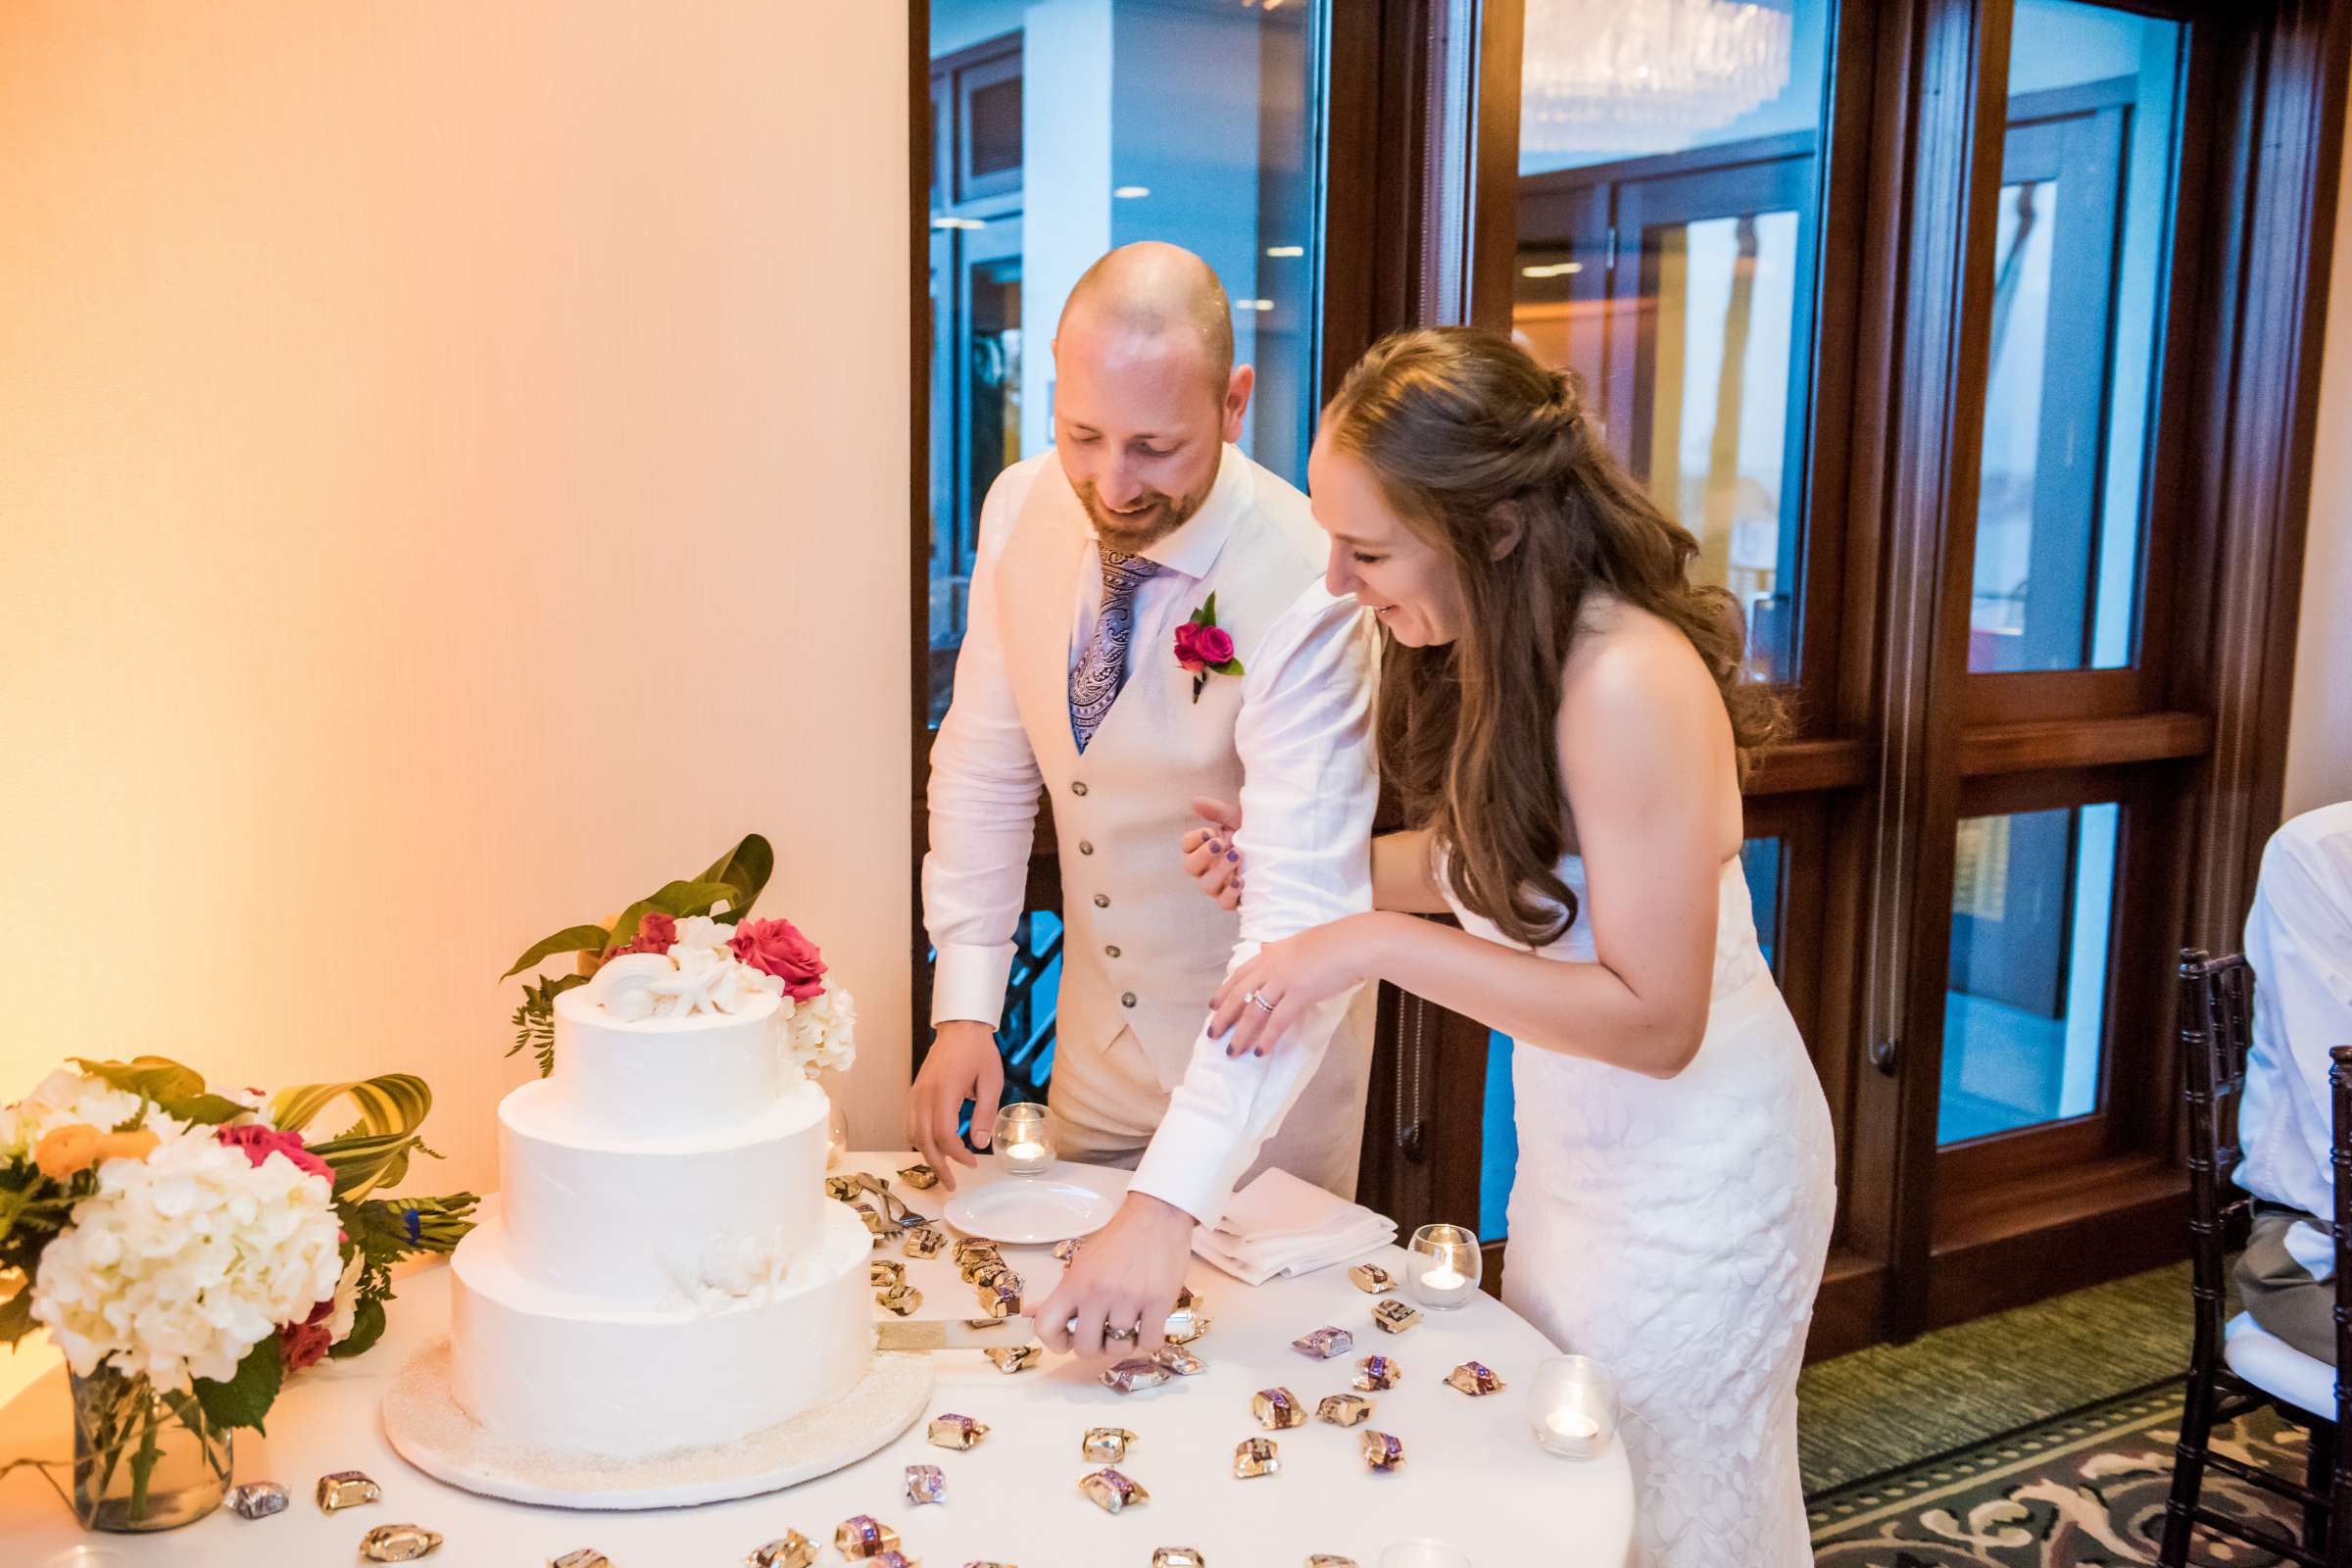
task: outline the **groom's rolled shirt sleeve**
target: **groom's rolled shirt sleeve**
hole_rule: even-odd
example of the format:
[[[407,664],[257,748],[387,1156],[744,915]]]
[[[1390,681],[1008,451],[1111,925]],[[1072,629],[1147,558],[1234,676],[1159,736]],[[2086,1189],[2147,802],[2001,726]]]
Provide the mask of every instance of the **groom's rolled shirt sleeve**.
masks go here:
[[[1317,583],[1285,612],[1248,662],[1235,744],[1244,766],[1242,826],[1235,836],[1247,883],[1229,974],[1254,957],[1263,945],[1371,907],[1369,841],[1377,795],[1372,719],[1378,650],[1375,627],[1351,599],[1334,599]],[[1205,1018],[1186,1071],[1130,1185],[1214,1225],[1234,1188],[1312,1078],[1354,995],[1351,990],[1315,1004],[1265,1055],[1228,1058],[1224,1040],[1209,1037]]]
[[[934,741],[927,794],[929,848],[921,869],[926,928],[936,951],[931,1023],[972,1019],[996,1028],[1001,1020],[1025,887],[1043,778],[1021,722],[1005,664],[996,592],[997,562],[1039,466],[1033,461],[1004,471],[983,503],[974,569],[969,583],[966,630],[956,660],[953,701]]]

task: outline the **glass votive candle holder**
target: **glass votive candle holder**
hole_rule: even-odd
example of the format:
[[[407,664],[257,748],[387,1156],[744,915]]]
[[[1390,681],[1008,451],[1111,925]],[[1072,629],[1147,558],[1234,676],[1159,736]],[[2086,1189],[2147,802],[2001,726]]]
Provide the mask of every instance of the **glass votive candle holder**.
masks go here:
[[[1448,1224],[1431,1224],[1418,1228],[1411,1239],[1406,1272],[1407,1294],[1423,1308],[1448,1310],[1463,1306],[1479,1289],[1482,1273],[1482,1254],[1479,1240],[1469,1228]]]
[[[1531,1430],[1540,1446],[1558,1456],[1589,1460],[1605,1450],[1613,1440],[1619,1411],[1614,1381],[1603,1364],[1580,1354],[1547,1358],[1539,1364],[1529,1394]]]
[[[1004,1106],[995,1119],[992,1146],[1002,1172],[1013,1176],[1033,1176],[1045,1170],[1055,1161],[1055,1149],[1049,1125],[1047,1106],[1033,1102],[1022,1102]]]
[[[1418,1539],[1396,1543],[1385,1548],[1378,1561],[1378,1568],[1472,1568],[1472,1560],[1465,1551],[1434,1540]]]

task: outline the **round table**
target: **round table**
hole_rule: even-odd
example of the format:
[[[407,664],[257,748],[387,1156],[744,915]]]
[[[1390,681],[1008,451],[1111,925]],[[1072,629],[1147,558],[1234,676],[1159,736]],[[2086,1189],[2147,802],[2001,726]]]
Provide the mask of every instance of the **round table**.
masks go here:
[[[1197,1546],[1210,1568],[1294,1568],[1320,1551],[1375,1568],[1386,1545],[1416,1537],[1448,1542],[1485,1568],[1524,1562],[1616,1568],[1627,1558],[1634,1502],[1622,1447],[1586,1462],[1551,1457],[1529,1437],[1525,1390],[1549,1342],[1487,1296],[1391,1337],[1373,1328],[1367,1298],[1339,1266],[1251,1289],[1196,1257],[1189,1276],[1213,1327],[1189,1348],[1208,1365],[1203,1374],[1123,1397],[1064,1358],[1007,1377],[973,1350],[940,1351],[931,1413],[960,1411],[993,1429],[971,1451],[945,1451],[926,1443],[923,1421],[866,1460],[780,1493],[688,1509],[607,1514],[527,1506],[470,1495],[412,1470],[388,1446],[377,1411],[384,1390],[414,1352],[448,1329],[447,1269],[431,1267],[401,1281],[384,1341],[356,1362],[324,1362],[298,1377],[270,1414],[268,1435],[237,1434],[235,1479],[280,1481],[294,1494],[286,1513],[248,1522],[223,1509],[192,1526],[154,1537],[85,1536],[39,1477],[23,1469],[0,1481],[0,1537],[10,1568],[164,1564],[178,1568],[248,1568],[255,1562],[356,1563],[359,1537],[378,1523],[418,1522],[447,1538],[429,1561],[457,1568],[524,1568],[592,1545],[619,1568],[739,1564],[757,1546],[795,1528],[822,1544],[827,1566],[836,1524],[867,1512],[900,1531],[906,1554],[931,1568],[987,1560],[1028,1568],[1149,1568],[1155,1546]],[[1406,1461],[1395,1474],[1373,1474],[1358,1457],[1358,1433],[1318,1422],[1278,1434],[1281,1473],[1243,1482],[1231,1474],[1235,1445],[1261,1432],[1250,1412],[1253,1392],[1282,1385],[1311,1408],[1325,1395],[1347,1391],[1358,1354],[1389,1352],[1405,1373],[1365,1425],[1400,1438]],[[0,1458],[70,1452],[69,1406],[62,1367],[0,1410]],[[1102,1424],[1139,1434],[1120,1469],[1150,1492],[1150,1501],[1110,1516],[1080,1494],[1082,1433]],[[919,1316],[960,1316],[972,1297],[945,1256],[907,1262],[907,1279],[924,1293]],[[319,1474],[359,1468],[382,1484],[382,1502],[322,1515],[310,1495]],[[837,1166],[884,1173],[918,1211],[938,1216],[944,1192],[911,1193],[894,1174],[912,1154],[851,1154]],[[1292,1339],[1328,1323],[1355,1336],[1354,1353],[1323,1362],[1291,1349]],[[1502,1394],[1474,1399],[1444,1383],[1452,1366],[1475,1357],[1509,1385]],[[904,1468],[936,1463],[947,1473],[946,1502],[917,1507],[904,1500]],[[1038,1301],[1060,1275],[1046,1248],[1004,1249]],[[1404,1253],[1392,1246],[1364,1257],[1401,1269]]]

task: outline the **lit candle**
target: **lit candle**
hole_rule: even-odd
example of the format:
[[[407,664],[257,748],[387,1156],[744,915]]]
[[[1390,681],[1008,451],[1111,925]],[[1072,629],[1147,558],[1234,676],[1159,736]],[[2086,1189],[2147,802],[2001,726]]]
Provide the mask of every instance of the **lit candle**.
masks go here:
[[[1028,1141],[1014,1142],[1004,1151],[1007,1158],[1016,1161],[1035,1161],[1043,1158],[1045,1152],[1042,1144]]]
[[[1556,1434],[1563,1438],[1588,1442],[1598,1435],[1598,1425],[1592,1418],[1578,1411],[1554,1410],[1545,1417],[1546,1425]]]
[[[1467,1285],[1466,1276],[1445,1263],[1424,1274],[1422,1282],[1429,1290],[1447,1292],[1456,1291]]]

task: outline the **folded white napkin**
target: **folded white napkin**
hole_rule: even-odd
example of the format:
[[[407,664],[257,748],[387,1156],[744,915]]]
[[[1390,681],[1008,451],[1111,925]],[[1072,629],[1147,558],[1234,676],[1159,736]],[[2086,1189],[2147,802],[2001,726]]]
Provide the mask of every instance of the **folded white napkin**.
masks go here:
[[[1395,1242],[1397,1228],[1391,1219],[1310,1184],[1283,1170],[1270,1168],[1234,1194],[1216,1227],[1197,1227],[1193,1235],[1194,1251],[1248,1285],[1255,1286],[1278,1275],[1300,1275],[1354,1258]]]

